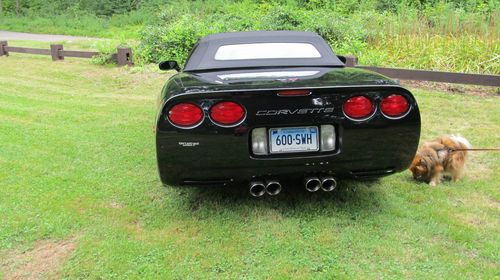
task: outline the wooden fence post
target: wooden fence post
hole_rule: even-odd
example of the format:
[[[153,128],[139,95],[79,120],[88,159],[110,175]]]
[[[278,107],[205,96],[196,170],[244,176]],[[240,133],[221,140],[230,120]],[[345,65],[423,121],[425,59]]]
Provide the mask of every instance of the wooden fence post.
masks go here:
[[[64,56],[59,52],[63,50],[63,45],[59,44],[51,44],[50,46],[52,59],[53,61],[60,60],[64,60]]]
[[[117,48],[117,62],[118,66],[123,66],[127,65],[131,66],[133,65],[132,58],[132,52],[131,48],[119,48],[121,47]]]
[[[356,56],[348,55],[346,57],[345,55],[346,61],[345,66],[350,67],[354,67],[358,64],[358,60]]]
[[[7,52],[6,48],[8,44],[7,41],[0,41],[0,56],[6,55],[7,56],[9,55],[8,50]]]

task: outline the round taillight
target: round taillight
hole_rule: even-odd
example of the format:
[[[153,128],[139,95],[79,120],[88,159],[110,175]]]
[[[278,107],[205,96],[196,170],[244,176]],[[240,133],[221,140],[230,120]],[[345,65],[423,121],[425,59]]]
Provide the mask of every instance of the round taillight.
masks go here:
[[[203,113],[202,109],[198,106],[194,104],[190,103],[179,103],[171,108],[168,113],[168,117],[172,124],[182,127],[190,127],[195,125],[201,122],[203,118]]]
[[[224,101],[216,104],[211,107],[210,112],[210,116],[213,121],[218,124],[224,126],[233,125],[238,123],[242,121],[245,116],[245,109],[240,105],[234,102],[228,101]]]
[[[365,118],[369,116],[373,113],[375,108],[373,102],[368,98],[364,96],[355,96],[350,98],[344,103],[343,108],[344,114],[351,118],[358,119]]]
[[[398,117],[403,115],[407,112],[409,108],[409,104],[406,98],[401,95],[393,94],[383,98],[380,104],[380,108],[383,114],[384,114],[390,117]]]

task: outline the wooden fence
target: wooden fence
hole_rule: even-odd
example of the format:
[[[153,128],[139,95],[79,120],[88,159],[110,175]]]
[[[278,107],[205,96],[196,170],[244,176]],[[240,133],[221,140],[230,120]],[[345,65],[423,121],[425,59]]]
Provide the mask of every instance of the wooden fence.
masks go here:
[[[487,86],[500,87],[500,75],[476,74],[434,71],[392,68],[388,68],[368,66],[358,65],[357,57],[353,56],[345,56],[346,62],[346,66],[359,68],[377,72],[394,79],[428,81],[448,83],[466,84]]]
[[[4,55],[8,56],[10,52],[31,54],[42,55],[50,55],[53,61],[60,60],[64,60],[65,57],[90,58],[100,54],[99,52],[85,51],[80,51],[64,50],[63,45],[59,44],[51,44],[49,49],[30,48],[9,46],[7,41],[0,41],[0,56]],[[117,48],[117,53],[112,54],[112,59],[116,61],[118,66],[133,65],[132,58],[132,52],[130,48]]]
[[[450,83],[466,84],[487,86],[500,87],[500,75],[475,74],[420,70],[393,68],[388,68],[368,66],[358,65],[357,57],[351,56],[344,56],[345,60],[346,66],[365,69],[380,73],[394,79],[428,81]],[[7,41],[0,41],[0,56],[7,55],[11,52],[45,55],[51,55],[52,60],[62,60],[67,57],[91,58],[99,54],[99,52],[77,51],[64,50],[63,45],[57,44],[50,45],[50,49],[29,48],[8,46]],[[111,56],[117,62],[118,66],[133,65],[132,58],[132,52],[130,48],[117,48],[117,52]]]

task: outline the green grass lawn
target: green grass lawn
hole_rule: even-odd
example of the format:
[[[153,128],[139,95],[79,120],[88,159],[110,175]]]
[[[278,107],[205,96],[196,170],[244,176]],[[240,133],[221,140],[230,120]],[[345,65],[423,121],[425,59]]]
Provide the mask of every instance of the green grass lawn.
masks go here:
[[[275,279],[292,278],[327,279],[335,278],[382,279],[418,278],[423,279],[495,279],[500,275],[500,191],[499,187],[500,153],[477,152],[471,155],[466,178],[457,184],[447,182],[435,188],[413,182],[408,171],[372,183],[340,182],[343,188],[340,192],[311,194],[301,191],[286,192],[274,198],[256,199],[249,197],[246,185],[239,191],[216,189],[170,189],[161,186],[156,169],[153,125],[156,97],[168,75],[91,65],[88,60],[70,59],[54,63],[47,57],[13,54],[9,57],[0,57],[0,273],[7,277],[37,273],[29,262],[48,263],[59,254],[40,259],[19,257],[38,252],[41,242],[52,242],[55,248],[61,242],[71,243],[74,247],[58,265],[41,271],[43,277],[107,279],[120,278],[147,279],[194,279],[217,278]],[[498,95],[469,95],[415,90],[423,118],[422,141],[444,134],[459,133],[468,138],[475,147],[500,147],[500,104]]]

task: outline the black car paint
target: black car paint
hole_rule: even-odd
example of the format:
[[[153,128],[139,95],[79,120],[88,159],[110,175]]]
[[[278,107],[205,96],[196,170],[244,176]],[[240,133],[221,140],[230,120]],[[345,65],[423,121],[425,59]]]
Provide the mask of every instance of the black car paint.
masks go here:
[[[384,176],[407,169],[417,149],[420,133],[420,115],[416,101],[409,91],[399,86],[392,80],[376,73],[354,68],[324,67],[283,67],[277,68],[236,69],[231,70],[198,72],[182,72],[170,77],[160,96],[156,130],[156,139],[158,166],[162,183],[169,185],[204,185],[235,184],[247,182],[253,178],[276,178],[280,180],[300,180],[306,174],[331,174],[339,178],[368,178]],[[336,129],[337,147],[333,152],[320,152],[258,156],[251,154],[250,133],[252,129],[260,127],[276,127],[307,126],[333,123]],[[354,121],[343,115],[342,103],[353,95],[366,95],[378,104],[383,97],[394,93],[403,94],[412,106],[407,115],[398,119],[387,118],[377,109],[371,117],[362,121]],[[208,114],[210,106],[221,100],[235,101],[246,108],[246,117],[242,123],[234,127],[220,127],[211,121]],[[167,115],[169,108],[180,102],[192,102],[200,105],[205,113],[205,118],[197,127],[190,129],[177,128],[168,121]],[[249,72],[278,71],[319,71],[316,75],[304,77],[222,80],[217,77],[222,74]],[[304,108],[320,108],[333,107],[333,113],[257,115],[258,110],[294,110]],[[279,97],[276,92],[284,89],[309,89],[313,93],[309,96]]]

